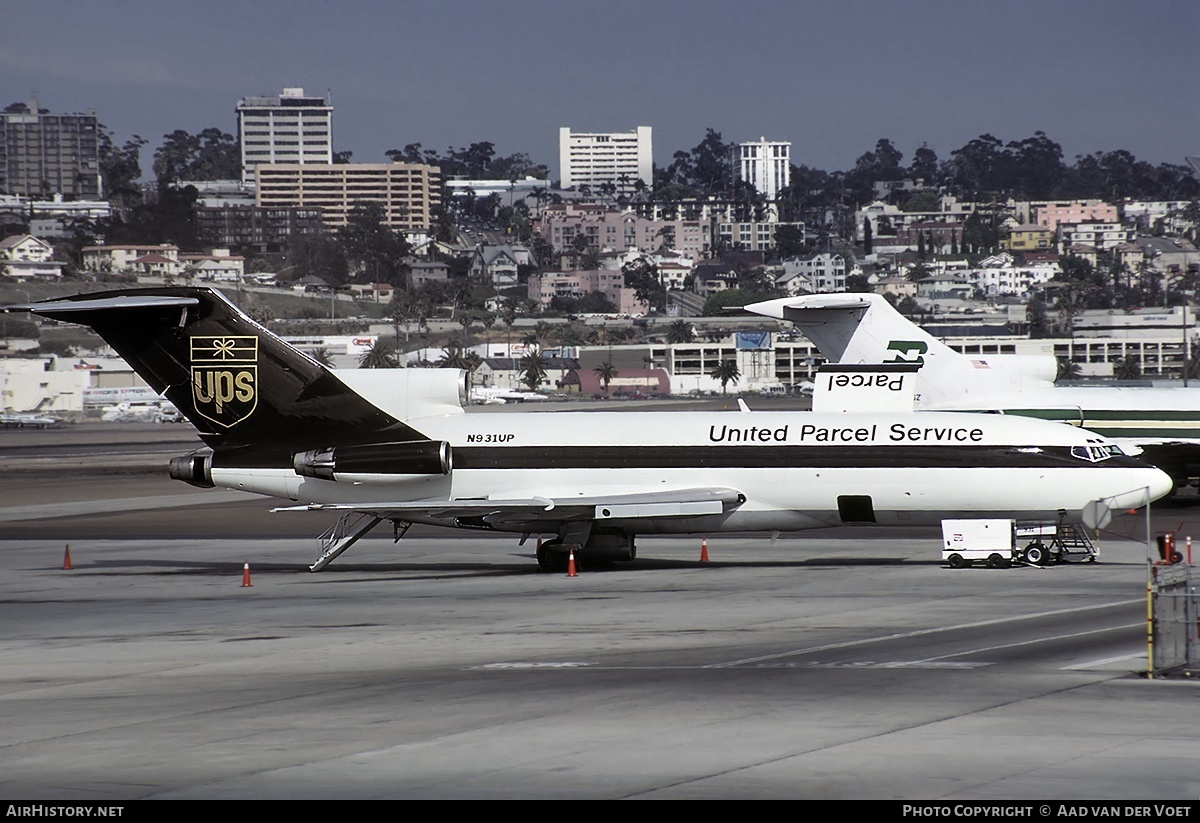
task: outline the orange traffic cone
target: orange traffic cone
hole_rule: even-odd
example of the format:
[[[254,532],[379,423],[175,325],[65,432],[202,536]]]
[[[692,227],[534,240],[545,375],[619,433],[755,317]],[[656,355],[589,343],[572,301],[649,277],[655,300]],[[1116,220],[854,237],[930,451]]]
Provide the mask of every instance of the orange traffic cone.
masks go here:
[[[244,565],[241,587],[252,587],[252,585],[249,565],[247,560]]]
[[[66,544],[62,569],[65,570],[72,570],[73,568],[70,553],[70,549],[69,544]]]
[[[706,536],[702,538],[701,549],[700,562],[705,563],[709,562],[709,558],[707,548],[707,540]]]
[[[576,577],[577,575],[576,567],[573,549],[571,549],[569,553],[567,572],[567,577]]]

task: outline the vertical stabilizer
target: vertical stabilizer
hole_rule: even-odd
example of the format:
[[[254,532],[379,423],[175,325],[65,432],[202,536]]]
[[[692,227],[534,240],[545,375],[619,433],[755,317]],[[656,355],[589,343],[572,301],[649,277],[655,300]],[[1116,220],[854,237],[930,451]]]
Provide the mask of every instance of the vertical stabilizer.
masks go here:
[[[918,408],[989,408],[1010,392],[1051,386],[1057,369],[1053,356],[1027,355],[1001,355],[965,356],[950,348],[900,314],[881,294],[820,294],[777,299],[747,306],[747,311],[792,322],[832,362],[851,365],[874,364],[906,364],[917,367],[915,393]]]
[[[217,452],[270,451],[288,455],[300,449],[363,441],[385,431],[396,441],[418,440],[424,437],[361,396],[317,362],[292,347],[239,310],[220,292],[209,288],[167,287],[101,292],[5,308],[92,327],[156,391],[166,396],[197,428],[203,440]]]

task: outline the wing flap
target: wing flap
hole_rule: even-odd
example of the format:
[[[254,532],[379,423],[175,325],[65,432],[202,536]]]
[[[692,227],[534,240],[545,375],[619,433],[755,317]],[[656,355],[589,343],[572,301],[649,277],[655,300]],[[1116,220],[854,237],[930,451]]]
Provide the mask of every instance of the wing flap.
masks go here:
[[[457,499],[372,503],[321,503],[275,508],[273,512],[316,511],[359,511],[384,519],[404,520],[410,518],[438,521],[450,521],[462,518],[477,518],[488,524],[539,521],[553,522],[650,518],[680,518],[718,515],[745,502],[745,496],[731,488],[697,488],[657,492],[551,498],[538,496],[508,499]]]

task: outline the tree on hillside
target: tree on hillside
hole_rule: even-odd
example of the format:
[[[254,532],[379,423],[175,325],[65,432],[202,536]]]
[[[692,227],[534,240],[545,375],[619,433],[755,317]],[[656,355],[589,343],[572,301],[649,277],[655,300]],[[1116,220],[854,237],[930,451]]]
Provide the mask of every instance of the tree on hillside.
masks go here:
[[[904,155],[886,138],[882,138],[877,141],[874,150],[863,154],[856,161],[855,167],[845,175],[844,182],[854,201],[861,203],[869,202],[874,197],[873,184],[877,181],[897,181],[904,177],[905,169],[900,165]]]
[[[240,149],[235,137],[211,126],[195,136],[181,129],[164,136],[164,143],[155,151],[153,168],[160,190],[183,179],[200,181],[239,178],[241,174]]]
[[[200,249],[200,242],[195,229],[194,208],[197,192],[193,186],[181,188],[169,187],[150,193],[145,201],[139,203],[131,209],[127,217],[115,216],[110,221],[101,221],[98,230],[104,234],[107,243],[154,244],[167,242],[177,245],[186,252]]]
[[[496,157],[494,144],[488,141],[480,141],[463,148],[448,147],[445,156],[432,149],[424,149],[420,143],[406,144],[403,149],[393,149],[384,153],[393,161],[419,163],[440,166],[444,180],[460,176],[469,179],[505,179],[513,181],[520,180],[527,176],[543,179],[549,178],[549,168],[543,164],[535,164],[527,154],[518,152],[511,155]]]
[[[787,259],[799,256],[805,252],[808,244],[805,235],[804,229],[793,225],[781,225],[776,228],[774,237],[775,241],[776,253],[779,259]]]
[[[348,265],[341,246],[335,237],[327,234],[303,235],[293,238],[286,255],[286,268],[279,273],[289,280],[299,280],[309,277],[316,277],[331,285],[345,285],[348,281]]]
[[[637,299],[644,302],[652,309],[662,310],[666,303],[666,289],[659,276],[658,268],[649,258],[640,257],[622,266],[625,286],[633,288]]]
[[[923,180],[926,185],[934,185],[938,182],[939,170],[938,158],[936,152],[923,143],[914,153],[908,171],[909,176],[918,180]]]
[[[348,216],[346,225],[339,228],[336,235],[347,259],[355,264],[364,279],[370,282],[384,282],[399,286],[403,282],[404,259],[410,252],[411,248],[403,233],[394,230],[386,225],[386,213],[383,205],[375,201],[364,201],[353,206]]]
[[[119,214],[124,215],[141,201],[142,194],[137,182],[141,178],[140,150],[148,141],[136,134],[118,149],[114,144],[112,134],[105,126],[101,125],[98,128],[98,149],[103,196],[115,205]]]
[[[732,158],[733,144],[724,142],[720,133],[708,127],[704,139],[689,151],[677,151],[672,162],[663,172],[659,181],[659,188],[675,184],[692,187],[710,194],[729,191],[733,179]]]

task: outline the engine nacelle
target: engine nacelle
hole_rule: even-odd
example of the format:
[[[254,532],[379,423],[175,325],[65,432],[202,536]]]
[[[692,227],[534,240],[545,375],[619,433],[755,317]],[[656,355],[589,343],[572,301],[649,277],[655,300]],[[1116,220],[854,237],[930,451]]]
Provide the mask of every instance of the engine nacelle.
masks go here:
[[[297,475],[335,481],[337,474],[370,475],[448,475],[452,470],[452,453],[450,444],[443,441],[406,441],[399,442],[331,447],[300,452],[294,455],[293,464]]]
[[[173,458],[169,461],[169,476],[173,479],[179,480],[200,488],[214,488],[211,472],[212,466],[212,457],[210,453],[206,455],[191,455]]]

